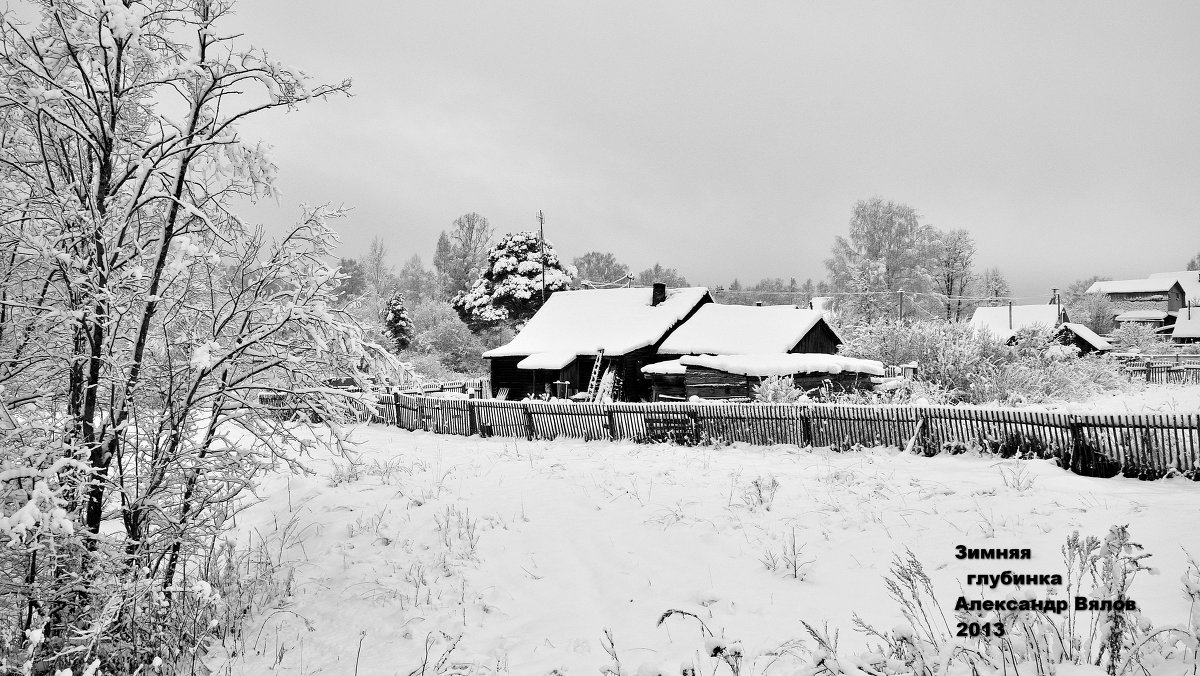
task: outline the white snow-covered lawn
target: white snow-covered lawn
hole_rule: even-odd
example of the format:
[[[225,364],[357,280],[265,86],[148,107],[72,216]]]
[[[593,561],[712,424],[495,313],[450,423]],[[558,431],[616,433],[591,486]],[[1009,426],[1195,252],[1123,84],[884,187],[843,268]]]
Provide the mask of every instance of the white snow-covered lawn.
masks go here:
[[[1004,461],[980,457],[914,457],[883,449],[845,454],[791,447],[681,447],[570,441],[538,442],[437,436],[375,425],[356,428],[359,475],[346,477],[345,462],[314,461],[318,476],[273,476],[261,488],[262,501],[239,516],[240,532],[271,539],[290,521],[299,535],[285,551],[296,566],[293,594],[279,613],[267,611],[252,621],[246,653],[231,659],[217,649],[210,664],[228,674],[408,674],[424,662],[428,639],[432,664],[448,644],[441,634],[462,637],[446,664],[475,665],[452,673],[595,674],[610,661],[600,642],[609,629],[627,674],[643,663],[681,664],[704,648],[696,621],[676,616],[657,624],[665,610],[694,612],[716,633],[742,641],[748,654],[807,636],[800,621],[840,628],[844,647],[864,642],[851,626],[852,613],[887,630],[901,619],[883,584],[893,557],[910,549],[925,564],[947,618],[962,589],[970,598],[997,597],[1012,590],[965,589],[968,573],[1063,573],[1060,548],[1072,530],[1102,537],[1112,524],[1129,524],[1133,539],[1145,545],[1161,575],[1138,577],[1131,595],[1156,624],[1186,623],[1189,608],[1179,586],[1189,552],[1200,557],[1200,484],[1174,479],[1155,482],[1077,477],[1042,461]],[[956,546],[1032,549],[1030,561],[955,560]],[[805,565],[798,579],[788,572],[785,550],[794,538]],[[779,484],[772,501],[764,499],[773,479]]]

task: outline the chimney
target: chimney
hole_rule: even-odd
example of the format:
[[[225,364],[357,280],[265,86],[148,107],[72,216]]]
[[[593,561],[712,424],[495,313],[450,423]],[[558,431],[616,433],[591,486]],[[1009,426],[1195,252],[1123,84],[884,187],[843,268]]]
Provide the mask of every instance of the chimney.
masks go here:
[[[651,306],[657,306],[666,300],[666,286],[664,283],[654,282],[652,288]]]

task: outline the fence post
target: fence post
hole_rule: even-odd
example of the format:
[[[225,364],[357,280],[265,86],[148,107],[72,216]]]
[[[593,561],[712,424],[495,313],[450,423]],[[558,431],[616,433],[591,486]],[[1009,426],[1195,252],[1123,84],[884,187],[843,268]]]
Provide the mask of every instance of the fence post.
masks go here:
[[[529,441],[535,440],[535,430],[533,417],[528,404],[522,406],[526,417],[527,437]]]
[[[610,440],[614,442],[618,440],[618,435],[615,418],[615,414],[611,406],[607,406],[605,407],[607,415],[609,430]]]
[[[802,438],[807,446],[814,447],[811,411],[810,407],[803,407],[800,412],[800,418]]]
[[[1071,456],[1068,468],[1072,472],[1080,475],[1084,475],[1084,446],[1082,428],[1082,424],[1078,422],[1074,415],[1070,415],[1069,429],[1071,435],[1072,445]]]
[[[478,417],[476,405],[476,400],[471,400],[467,400],[469,424],[469,435],[479,434],[479,430]]]

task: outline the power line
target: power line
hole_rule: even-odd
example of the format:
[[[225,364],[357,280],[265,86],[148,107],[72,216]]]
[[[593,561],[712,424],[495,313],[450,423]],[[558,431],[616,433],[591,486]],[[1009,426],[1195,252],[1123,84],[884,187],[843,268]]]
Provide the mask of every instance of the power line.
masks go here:
[[[1010,296],[955,296],[933,292],[893,291],[865,291],[859,292],[837,291],[815,292],[811,294],[804,291],[777,291],[733,290],[721,287],[713,289],[714,293],[752,295],[784,295],[788,296],[807,295],[814,297],[869,296],[891,296],[901,293],[910,296],[916,296],[933,297],[946,300],[981,301],[1008,300],[1023,300],[1045,298],[1041,295],[1020,297]]]

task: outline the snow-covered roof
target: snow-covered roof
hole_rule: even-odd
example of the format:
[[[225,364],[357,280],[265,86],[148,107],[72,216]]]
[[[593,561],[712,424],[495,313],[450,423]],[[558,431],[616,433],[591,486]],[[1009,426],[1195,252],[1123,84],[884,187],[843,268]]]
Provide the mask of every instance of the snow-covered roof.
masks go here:
[[[1094,282],[1084,293],[1102,293],[1106,294],[1121,293],[1167,293],[1175,284],[1177,279],[1168,277],[1156,278],[1130,280],[1111,280]]]
[[[756,306],[707,304],[668,337],[659,348],[660,354],[738,354],[788,352],[823,318],[823,312],[807,309],[798,309],[793,306]]]
[[[484,358],[543,355],[529,363],[545,364],[559,361],[563,355],[595,355],[601,347],[610,356],[622,355],[656,343],[707,296],[708,290],[702,287],[668,289],[666,299],[657,306],[651,306],[652,288],[629,288],[594,290],[561,291],[554,293],[510,343],[483,353]]]
[[[1179,317],[1174,325],[1174,328],[1171,334],[1172,338],[1200,338],[1200,311],[1194,308],[1190,319],[1186,312],[1181,312]]]
[[[1017,331],[1041,325],[1047,328],[1053,328],[1058,325],[1058,306],[1054,304],[1038,304],[1034,305],[1011,305],[1011,323],[1010,319],[1010,305],[977,307],[969,323],[975,329],[989,332],[999,339],[1005,341],[1012,337]]]
[[[678,374],[683,374],[687,371],[680,358],[672,360],[665,361],[647,365],[641,368],[641,371],[646,374],[675,375]]]
[[[1076,323],[1065,322],[1062,326],[1072,332],[1097,350],[1104,351],[1112,349],[1112,345],[1106,340],[1084,325]]]
[[[758,377],[807,373],[828,373],[855,372],[881,376],[885,374],[883,362],[834,355],[811,353],[770,353],[758,354],[682,356],[679,361],[684,366],[704,367],[729,373]]]
[[[1160,310],[1134,310],[1121,313],[1115,317],[1114,321],[1120,322],[1133,321],[1162,321],[1168,316],[1168,312]]]
[[[1179,271],[1175,272],[1164,272],[1154,273],[1150,275],[1150,279],[1174,279],[1179,282],[1185,293],[1185,297],[1187,302],[1200,304],[1200,271]]]
[[[536,370],[557,370],[562,368],[573,361],[577,355],[572,352],[541,352],[529,356],[517,363],[517,369]]]

